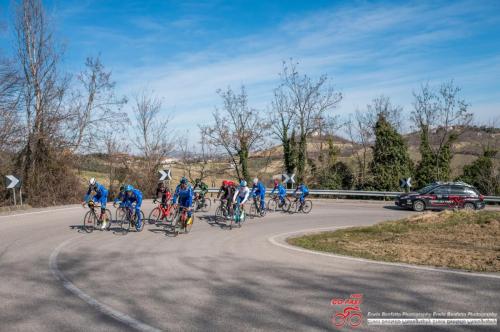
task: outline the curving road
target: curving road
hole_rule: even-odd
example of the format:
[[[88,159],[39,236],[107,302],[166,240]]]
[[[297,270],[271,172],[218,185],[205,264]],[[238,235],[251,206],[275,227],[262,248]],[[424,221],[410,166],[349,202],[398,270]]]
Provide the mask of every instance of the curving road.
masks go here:
[[[292,250],[284,245],[285,233],[309,229],[370,224],[383,220],[400,218],[412,212],[386,208],[379,204],[317,201],[310,215],[286,215],[277,213],[249,221],[240,229],[227,230],[211,223],[209,216],[198,215],[192,233],[174,238],[157,231],[155,226],[147,226],[142,233],[130,233],[125,236],[111,232],[82,233],[78,228],[85,210],[79,206],[11,216],[0,216],[0,331],[122,331],[126,330],[213,331],[239,331],[246,330],[291,331],[335,330],[330,319],[337,309],[329,304],[333,297],[345,298],[354,293],[363,293],[362,311],[365,317],[371,312],[470,312],[492,312],[500,314],[500,278],[478,276],[373,263]],[[424,329],[420,327],[372,327],[365,324],[356,330],[403,331]],[[441,327],[427,328],[433,331],[449,330],[493,330],[499,327]],[[144,211],[149,212],[152,205],[146,205]]]

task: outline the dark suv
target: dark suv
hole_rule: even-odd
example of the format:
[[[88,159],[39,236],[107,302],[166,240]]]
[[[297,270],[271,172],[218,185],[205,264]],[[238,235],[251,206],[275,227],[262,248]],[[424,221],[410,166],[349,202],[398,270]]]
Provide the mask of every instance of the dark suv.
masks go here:
[[[437,209],[462,208],[470,210],[475,210],[484,208],[485,204],[483,195],[481,195],[475,187],[462,182],[458,182],[444,183],[438,182],[427,186],[415,192],[412,192],[398,196],[395,203],[398,207],[409,208],[419,212],[428,209]]]

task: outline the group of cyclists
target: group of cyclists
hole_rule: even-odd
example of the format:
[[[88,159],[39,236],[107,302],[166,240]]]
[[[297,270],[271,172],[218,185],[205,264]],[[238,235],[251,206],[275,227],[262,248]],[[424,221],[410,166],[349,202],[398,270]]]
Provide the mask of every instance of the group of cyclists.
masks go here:
[[[266,187],[258,178],[254,178],[251,189],[248,185],[246,180],[242,180],[238,183],[227,179],[223,181],[217,196],[226,207],[226,211],[231,211],[234,206],[238,206],[240,211],[244,212],[244,205],[248,202],[250,197],[258,201],[258,212],[262,215],[266,208],[265,201]],[[192,187],[186,177],[182,177],[173,194],[168,186],[162,180],[158,184],[154,200],[161,199],[161,205],[164,207],[169,204],[186,209],[188,219],[192,218],[193,208],[193,203],[195,199],[203,201],[209,189],[208,185],[200,179],[196,179]],[[127,185],[122,185],[118,194],[112,203],[115,207],[132,209],[137,217],[135,222],[137,228],[141,228],[143,221],[141,217],[141,209],[143,198],[142,192],[138,189],[129,184]],[[110,220],[106,220],[105,216],[108,199],[108,191],[103,185],[98,183],[94,177],[89,180],[89,186],[82,205],[84,206],[91,201],[100,204],[100,209],[99,224],[102,229],[106,229]],[[276,193],[281,205],[285,204],[286,190],[282,182],[274,179],[274,187],[271,192],[271,196]],[[303,182],[297,187],[294,193],[300,202],[299,211],[302,206],[306,197],[309,195],[309,189]]]

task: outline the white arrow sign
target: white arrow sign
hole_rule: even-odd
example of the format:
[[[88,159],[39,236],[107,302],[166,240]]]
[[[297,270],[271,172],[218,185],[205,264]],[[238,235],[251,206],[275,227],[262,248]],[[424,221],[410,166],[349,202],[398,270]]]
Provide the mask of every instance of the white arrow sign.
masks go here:
[[[18,179],[12,175],[7,175],[6,178],[11,181],[10,182],[7,186],[6,188],[8,189],[12,189],[16,187],[19,183],[19,179]]]
[[[406,179],[400,179],[400,187],[405,188],[411,188],[411,177],[410,177]]]
[[[294,176],[295,178],[295,174],[290,175],[286,174],[282,174],[282,176],[283,182],[288,183],[295,183]]]
[[[166,169],[168,170],[160,170],[159,172],[161,176],[160,177],[160,181],[166,180],[166,179],[170,180],[171,178],[171,173],[170,169]]]

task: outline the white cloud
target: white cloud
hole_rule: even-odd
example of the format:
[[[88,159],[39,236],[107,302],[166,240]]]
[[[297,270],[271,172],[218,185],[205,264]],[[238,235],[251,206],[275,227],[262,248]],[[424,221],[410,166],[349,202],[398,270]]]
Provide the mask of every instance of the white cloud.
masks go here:
[[[292,57],[300,61],[300,70],[313,76],[326,72],[333,77],[335,85],[343,91],[345,98],[337,112],[346,113],[362,108],[378,95],[385,94],[409,110],[411,106],[412,91],[425,81],[440,82],[453,79],[464,88],[464,94],[472,103],[479,115],[486,113],[481,108],[490,110],[500,103],[499,92],[480,91],[485,82],[498,83],[500,58],[492,57],[479,61],[472,58],[463,63],[450,61],[446,66],[434,46],[443,47],[449,42],[474,34],[481,23],[467,21],[465,17],[484,18],[486,9],[470,1],[437,6],[417,4],[384,6],[366,5],[314,13],[298,18],[291,18],[265,33],[217,42],[218,50],[212,47],[134,68],[123,66],[113,71],[121,92],[127,94],[147,88],[153,90],[164,98],[166,107],[179,114],[172,122],[178,126],[195,128],[196,123],[210,121],[210,115],[216,105],[221,104],[215,89],[231,86],[235,88],[244,83],[247,87],[251,104],[263,109],[272,96],[272,91],[277,83],[282,60]],[[151,29],[162,29],[152,22]],[[497,20],[489,19],[487,24],[493,24]],[[180,18],[177,24],[184,24]]]

